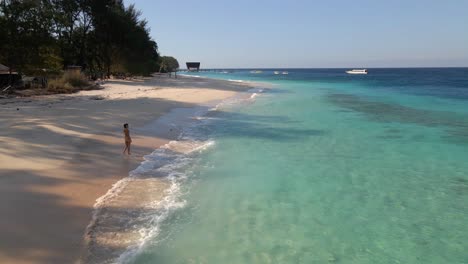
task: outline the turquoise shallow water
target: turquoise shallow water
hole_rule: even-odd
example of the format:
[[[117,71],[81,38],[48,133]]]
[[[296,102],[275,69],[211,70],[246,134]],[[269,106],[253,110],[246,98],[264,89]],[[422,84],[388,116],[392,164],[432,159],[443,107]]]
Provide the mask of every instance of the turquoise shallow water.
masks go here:
[[[364,76],[350,77],[337,70],[290,70],[288,76],[275,76],[267,71],[256,75],[241,70],[229,73],[204,73],[205,76],[227,79],[266,81],[275,85],[252,101],[222,107],[207,117],[215,120],[198,127],[198,132],[216,143],[185,169],[189,180],[182,185],[186,206],[172,213],[160,226],[160,233],[130,262],[135,263],[468,263],[468,94],[468,69],[381,69]]]

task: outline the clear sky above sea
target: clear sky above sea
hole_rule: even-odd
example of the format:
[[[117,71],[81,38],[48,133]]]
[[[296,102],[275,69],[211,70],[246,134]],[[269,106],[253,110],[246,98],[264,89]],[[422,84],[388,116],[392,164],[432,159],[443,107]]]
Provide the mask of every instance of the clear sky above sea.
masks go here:
[[[306,0],[225,0],[180,0],[176,1],[146,0],[126,0],[126,4],[134,3],[148,22],[152,37],[157,41],[161,54],[176,57],[181,65],[188,61],[200,61],[203,68],[296,67],[392,67],[468,66],[468,0],[394,0],[390,1],[368,0],[341,1],[337,0],[318,1]]]

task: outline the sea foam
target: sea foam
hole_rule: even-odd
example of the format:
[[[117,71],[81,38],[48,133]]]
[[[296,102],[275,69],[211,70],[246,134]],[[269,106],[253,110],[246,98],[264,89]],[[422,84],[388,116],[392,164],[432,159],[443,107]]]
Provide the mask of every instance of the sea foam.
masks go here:
[[[189,176],[187,172],[189,167],[193,164],[198,154],[214,146],[216,142],[198,131],[199,126],[207,125],[218,119],[209,113],[214,113],[224,106],[236,104],[242,101],[249,101],[256,97],[264,89],[250,89],[247,94],[231,98],[211,107],[195,108],[189,111],[194,115],[185,120],[192,120],[180,130],[180,134],[178,138],[162,146],[144,157],[144,161],[125,178],[115,183],[107,193],[96,200],[92,220],[87,229],[88,252],[85,263],[126,263],[141,251],[154,238],[160,233],[161,223],[174,211],[184,207],[187,202],[182,199],[184,192],[183,184]],[[158,122],[164,122],[166,127],[179,127],[183,125],[168,122],[172,117],[161,117]],[[163,125],[159,123],[147,125],[149,129]]]
[[[129,176],[115,183],[107,193],[96,201],[93,220],[88,228],[88,234],[90,242],[90,256],[100,256],[96,259],[91,257],[89,263],[104,263],[111,262],[124,263],[143,248],[148,240],[158,235],[161,223],[169,216],[171,212],[185,206],[186,201],[180,198],[183,193],[181,187],[183,183],[187,178],[186,170],[193,161],[197,154],[213,146],[214,140],[195,140],[184,134],[180,139],[170,142],[144,157],[144,161],[134,170],[130,172]],[[111,250],[116,247],[122,248],[124,250]],[[107,257],[103,256],[106,251]]]

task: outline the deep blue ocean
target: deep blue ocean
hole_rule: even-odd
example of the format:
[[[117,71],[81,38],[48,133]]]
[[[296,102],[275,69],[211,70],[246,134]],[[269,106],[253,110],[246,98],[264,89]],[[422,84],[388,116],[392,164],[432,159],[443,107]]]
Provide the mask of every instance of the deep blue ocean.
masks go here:
[[[368,69],[368,75],[349,75],[342,69],[266,69],[220,70],[186,74],[196,76],[246,82],[256,82],[258,96],[238,102],[223,105],[203,117],[211,122],[201,123],[195,130],[201,141],[212,143],[181,169],[185,180],[181,183],[179,200],[185,202],[158,225],[158,233],[130,263],[360,263],[468,263],[468,68],[402,68],[398,69]]]

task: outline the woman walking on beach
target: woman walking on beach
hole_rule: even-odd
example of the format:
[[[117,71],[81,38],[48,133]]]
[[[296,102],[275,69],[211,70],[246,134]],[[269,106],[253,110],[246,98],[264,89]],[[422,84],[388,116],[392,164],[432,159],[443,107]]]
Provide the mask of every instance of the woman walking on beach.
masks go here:
[[[126,150],[129,156],[130,154],[130,146],[132,141],[129,133],[128,124],[126,123],[122,126],[124,126],[124,130],[123,130],[125,138],[125,147],[123,151],[123,155],[124,154]]]

